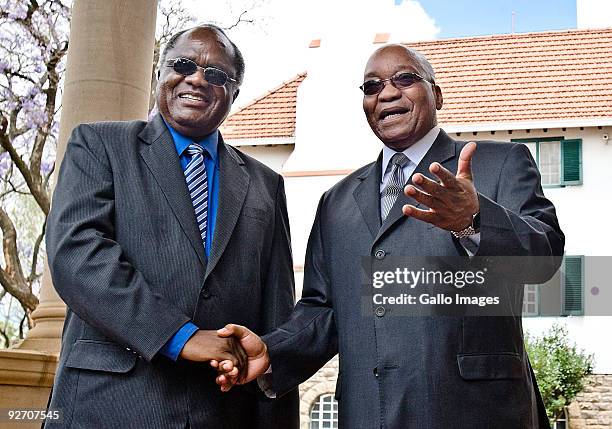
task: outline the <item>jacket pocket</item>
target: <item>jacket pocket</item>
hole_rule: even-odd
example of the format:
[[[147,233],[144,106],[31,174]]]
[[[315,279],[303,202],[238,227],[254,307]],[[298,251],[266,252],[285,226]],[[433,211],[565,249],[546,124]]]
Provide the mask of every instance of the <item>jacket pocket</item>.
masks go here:
[[[258,220],[264,222],[268,222],[271,216],[265,211],[265,210],[249,206],[244,206],[242,210],[242,215],[250,218]]]
[[[66,366],[71,368],[118,373],[126,373],[133,369],[138,358],[137,354],[115,343],[90,340],[77,340],[72,347],[66,362]]]
[[[457,357],[458,366],[461,377],[465,380],[489,380],[512,379],[519,379],[523,377],[523,363],[521,357],[515,353],[507,352],[509,353],[473,354],[458,354]]]

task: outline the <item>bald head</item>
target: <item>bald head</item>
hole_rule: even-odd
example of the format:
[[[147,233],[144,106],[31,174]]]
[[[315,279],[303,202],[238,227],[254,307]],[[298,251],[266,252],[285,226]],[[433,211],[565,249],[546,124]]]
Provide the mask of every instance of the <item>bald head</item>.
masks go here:
[[[410,58],[413,64],[418,70],[418,74],[431,82],[435,82],[435,73],[433,68],[425,56],[416,50],[400,44],[386,44],[372,53],[366,65],[366,73],[371,61],[377,57],[389,51],[397,53],[401,53],[406,57]]]
[[[433,68],[427,59],[416,50],[397,44],[390,44],[377,49],[370,57],[365,67],[364,82],[372,81],[376,82],[384,81],[378,92],[364,93],[363,104],[364,113],[372,130],[385,145],[395,150],[403,150],[417,142],[437,124],[436,111],[442,108],[443,101],[441,89],[435,83],[435,77]],[[391,79],[400,76],[408,76],[406,80],[398,81]]]

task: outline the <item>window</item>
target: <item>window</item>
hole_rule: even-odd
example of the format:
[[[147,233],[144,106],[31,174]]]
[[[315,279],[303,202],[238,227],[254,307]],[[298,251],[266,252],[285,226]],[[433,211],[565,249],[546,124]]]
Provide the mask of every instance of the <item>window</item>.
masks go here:
[[[582,184],[582,153],[581,149],[582,143],[582,139],[567,140],[560,137],[554,138],[515,139],[514,142],[519,142],[525,144],[529,149],[538,166],[542,179],[542,185],[547,186],[558,186],[577,185]]]
[[[567,423],[568,423],[567,409],[565,407],[559,416],[557,416],[557,417],[553,423],[552,429],[567,429],[568,427]]]
[[[561,184],[561,146],[559,142],[539,142],[539,153],[538,164],[542,178],[542,184]]]
[[[338,403],[334,398],[333,394],[324,394],[319,397],[313,406],[310,413],[310,429],[327,429],[338,428]]]
[[[524,291],[522,307],[522,316],[565,316],[574,315],[579,316],[584,315],[584,256],[576,256],[566,255],[563,260],[561,267],[550,280],[541,285],[529,284],[524,285]]]
[[[539,285],[528,284],[524,286],[523,312],[523,316],[535,316],[539,315],[539,299],[538,295]]]
[[[584,315],[583,300],[583,256],[566,256],[564,260],[564,274],[562,277],[562,311],[563,315]]]

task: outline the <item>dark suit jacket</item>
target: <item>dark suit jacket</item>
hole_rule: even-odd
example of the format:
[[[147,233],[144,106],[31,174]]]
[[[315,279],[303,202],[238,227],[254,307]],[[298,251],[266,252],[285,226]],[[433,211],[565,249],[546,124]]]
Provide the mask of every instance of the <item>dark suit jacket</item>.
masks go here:
[[[455,256],[467,258],[464,250],[448,231],[402,215],[401,207],[412,200],[401,194],[382,226],[380,222],[379,186],[381,175],[381,157],[377,161],[359,169],[326,192],[321,199],[307,248],[303,294],[289,322],[264,337],[272,359],[274,390],[281,394],[306,379],[339,351],[340,366],[336,392],[339,403],[340,426],[346,428],[409,428],[422,429],[463,428],[530,429],[548,426],[524,347],[520,311],[515,316],[493,317],[398,317],[388,310],[377,311],[370,298],[369,312],[362,312],[363,256],[373,271],[376,264],[391,256]],[[481,219],[481,240],[478,255],[540,255],[539,266],[545,266],[535,277],[520,280],[542,281],[551,276],[559,266],[565,239],[558,225],[553,205],[543,196],[535,163],[524,145],[480,141],[473,162],[474,182],[479,195]],[[459,154],[465,143],[453,140],[442,131],[416,170],[431,177],[427,166],[437,160],[452,172],[456,171]],[[513,277],[514,293],[522,303],[522,284]]]
[[[288,319],[294,303],[294,286],[285,193],[282,178],[264,165],[219,141],[219,205],[211,255],[207,261],[175,145],[160,115],[149,122],[111,122],[80,125],[72,133],[61,168],[48,221],[46,240],[49,264],[54,285],[68,307],[63,336],[62,350],[50,407],[63,410],[63,427],[184,428],[188,422],[192,428],[230,428],[263,427],[290,428],[299,426],[297,390],[283,404],[275,404],[249,385],[221,394],[208,365],[171,361],[158,353],[160,349],[188,319],[203,329],[217,329],[230,322],[243,324],[262,334]]]

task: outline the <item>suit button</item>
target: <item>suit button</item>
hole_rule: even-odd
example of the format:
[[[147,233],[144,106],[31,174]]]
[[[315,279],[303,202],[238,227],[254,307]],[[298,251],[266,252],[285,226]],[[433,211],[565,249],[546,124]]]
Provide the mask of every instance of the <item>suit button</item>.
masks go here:
[[[375,312],[376,316],[381,317],[382,317],[385,315],[386,311],[384,307],[382,306],[378,306],[377,308],[376,306]]]
[[[210,298],[211,295],[209,290],[207,289],[203,289],[201,293],[201,296],[206,299]]]
[[[373,370],[373,373],[375,377],[378,377],[378,370],[376,366]]]
[[[375,253],[375,258],[379,260],[383,260],[386,255],[386,252],[383,250],[377,250]]]

